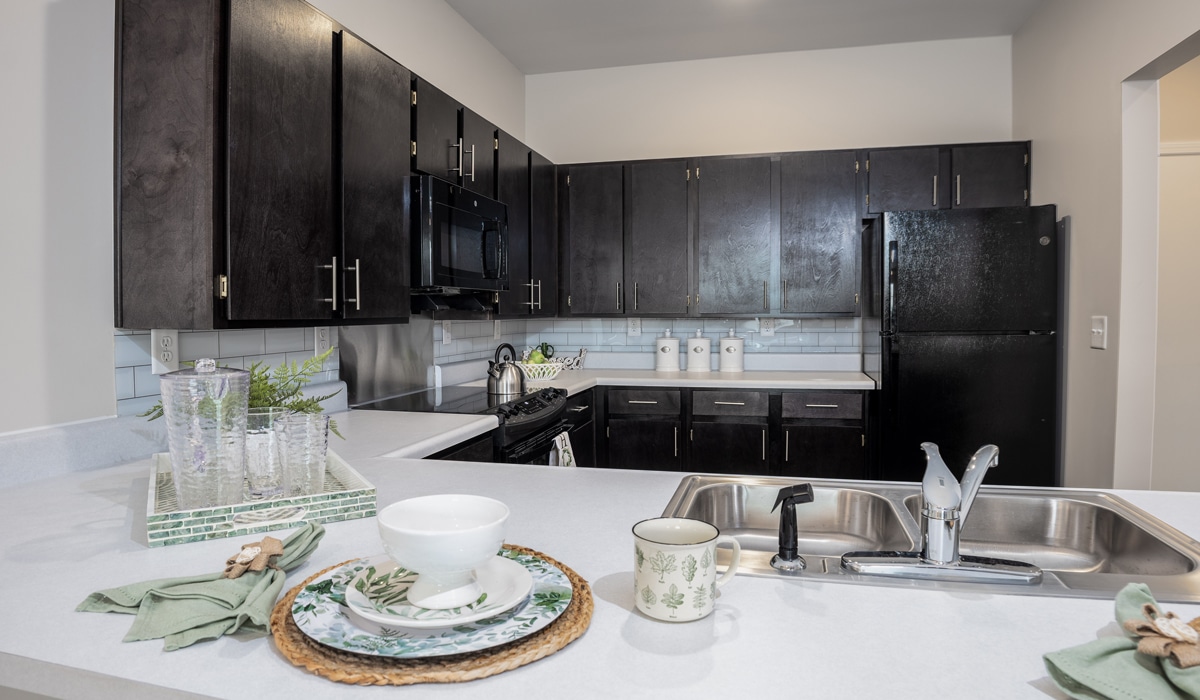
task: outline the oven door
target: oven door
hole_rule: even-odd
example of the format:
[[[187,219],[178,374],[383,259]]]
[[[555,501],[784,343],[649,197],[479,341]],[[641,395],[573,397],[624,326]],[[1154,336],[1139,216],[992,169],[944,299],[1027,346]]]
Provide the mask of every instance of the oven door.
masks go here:
[[[549,465],[550,453],[554,450],[554,441],[557,436],[569,428],[565,421],[559,421],[513,444],[500,446],[498,450],[499,460],[505,463]]]

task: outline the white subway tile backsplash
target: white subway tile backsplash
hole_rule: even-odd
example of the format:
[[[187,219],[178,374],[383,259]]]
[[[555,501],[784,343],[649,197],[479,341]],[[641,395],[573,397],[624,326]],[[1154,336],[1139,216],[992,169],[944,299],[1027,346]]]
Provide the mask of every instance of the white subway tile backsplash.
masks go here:
[[[116,367],[131,367],[139,365],[147,365],[151,364],[150,345],[150,334],[124,335],[114,335],[114,358]]]
[[[265,334],[265,352],[269,354],[301,351],[305,349],[305,334],[312,335],[313,331],[309,329],[297,328],[279,328],[275,329],[266,329]]]
[[[192,362],[204,358],[216,358],[220,356],[217,331],[203,331],[199,332],[180,332],[179,338],[180,362]]]
[[[261,329],[255,330],[240,330],[220,331],[219,336],[219,351],[221,357],[261,355],[266,353],[265,331]]]
[[[133,385],[135,397],[143,397],[159,395],[161,383],[158,375],[152,374],[150,365],[144,365],[132,368],[133,372]]]
[[[244,368],[248,369],[256,363],[269,371],[275,367],[287,362],[286,353],[275,353],[273,354],[250,355],[243,358]]]
[[[130,367],[117,368],[115,372],[115,379],[116,397],[118,400],[134,398],[136,395],[134,381],[134,369]]]

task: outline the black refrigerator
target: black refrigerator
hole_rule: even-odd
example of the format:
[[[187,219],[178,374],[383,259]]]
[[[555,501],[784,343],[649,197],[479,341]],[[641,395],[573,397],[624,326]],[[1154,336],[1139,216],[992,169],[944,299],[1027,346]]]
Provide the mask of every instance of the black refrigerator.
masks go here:
[[[999,446],[999,465],[988,474],[984,483],[1041,486],[1060,485],[1058,428],[1059,376],[1059,237],[1054,206],[885,213],[882,217],[879,255],[879,376],[880,477],[889,480],[921,480],[926,465],[921,442],[936,442],[948,466],[960,476],[977,447],[990,443]]]

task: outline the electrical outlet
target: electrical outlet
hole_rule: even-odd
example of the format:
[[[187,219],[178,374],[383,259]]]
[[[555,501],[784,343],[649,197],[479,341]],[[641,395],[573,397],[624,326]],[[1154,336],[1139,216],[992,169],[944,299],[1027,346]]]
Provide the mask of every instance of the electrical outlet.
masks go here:
[[[1096,349],[1107,349],[1107,316],[1091,316],[1091,348]]]
[[[764,337],[771,337],[775,335],[775,323],[774,319],[768,318],[759,319],[759,332]]]
[[[331,346],[331,336],[330,327],[314,327],[314,355],[320,355],[329,350]]]
[[[501,321],[497,320],[494,320],[493,337],[494,340],[497,340],[501,339]]]
[[[442,323],[442,344],[447,345],[452,342],[451,325],[451,321],[445,319]]]
[[[151,345],[152,373],[157,375],[179,370],[178,330],[154,329],[151,333]]]
[[[636,337],[641,335],[641,329],[642,325],[640,318],[627,318],[627,337]]]

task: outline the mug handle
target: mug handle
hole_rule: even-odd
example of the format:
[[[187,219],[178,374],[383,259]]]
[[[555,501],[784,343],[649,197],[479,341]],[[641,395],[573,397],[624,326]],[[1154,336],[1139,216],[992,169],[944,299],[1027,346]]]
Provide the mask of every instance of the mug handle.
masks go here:
[[[716,546],[720,546],[725,543],[732,548],[732,557],[727,569],[716,582],[718,587],[722,586],[736,574],[740,559],[741,550],[740,543],[734,537],[726,535],[722,535],[717,538]]]

